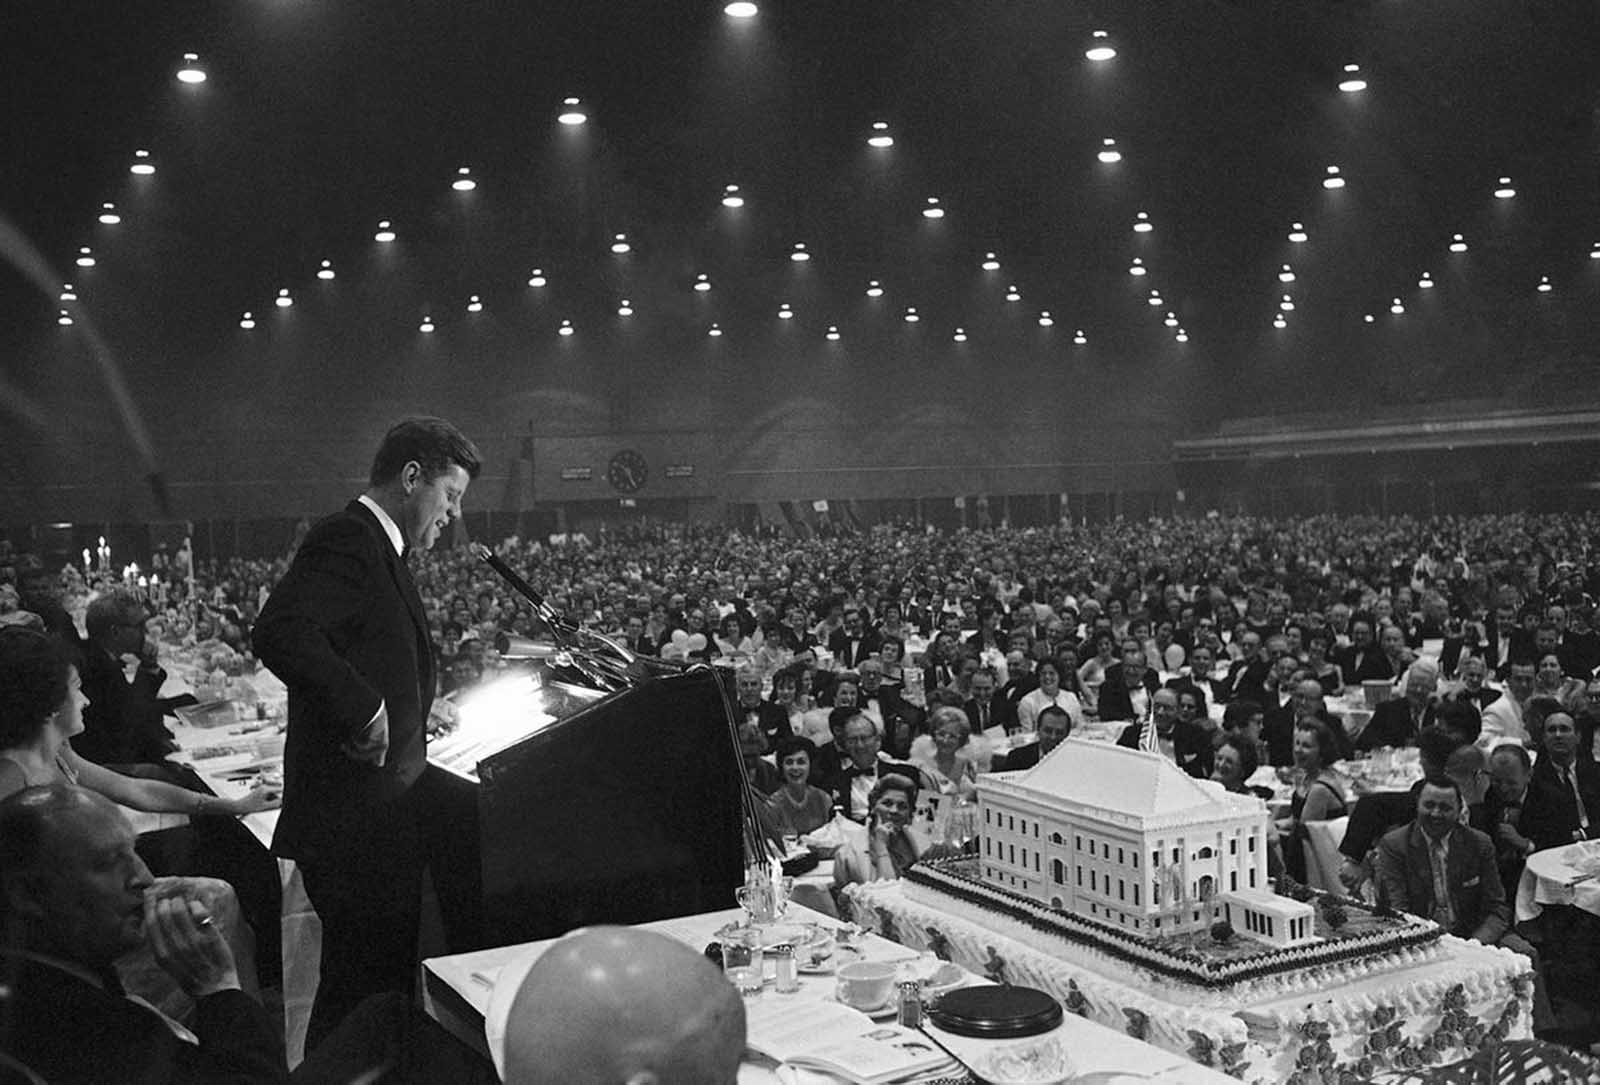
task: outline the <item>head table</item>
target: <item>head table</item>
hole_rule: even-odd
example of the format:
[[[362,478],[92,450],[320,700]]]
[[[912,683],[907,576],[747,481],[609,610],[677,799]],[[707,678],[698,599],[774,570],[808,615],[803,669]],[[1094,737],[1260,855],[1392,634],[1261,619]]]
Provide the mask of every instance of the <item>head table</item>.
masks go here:
[[[534,962],[553,942],[544,941],[423,961],[423,1006],[434,1020],[501,1068],[507,1016],[517,989]],[[1144,1081],[1180,1085],[1221,1085],[1234,1080],[1179,1056],[1069,1013],[1059,1027],[1039,1039],[1058,1038],[1080,1074],[1120,1072]],[[642,924],[698,950],[711,941],[716,930],[744,916],[738,908]],[[838,1079],[788,1066],[777,1067],[748,1052],[738,1078],[741,1085],[825,1085]],[[798,993],[778,994],[769,986],[753,998],[762,1013],[778,1010],[787,1000],[796,1007],[832,998],[834,977],[802,975]],[[990,1050],[1016,1041],[972,1040],[925,1025],[923,1031],[969,1065]],[[918,951],[868,933],[859,944],[863,959],[891,962],[916,960]],[[838,921],[792,904],[786,919],[837,927]],[[967,983],[987,982],[969,973]]]

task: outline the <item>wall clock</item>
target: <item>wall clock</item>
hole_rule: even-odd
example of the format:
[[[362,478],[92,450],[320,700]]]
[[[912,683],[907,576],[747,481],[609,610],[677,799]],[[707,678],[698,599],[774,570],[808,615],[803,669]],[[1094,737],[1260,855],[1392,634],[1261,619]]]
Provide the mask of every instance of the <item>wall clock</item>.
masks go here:
[[[634,493],[641,489],[646,482],[649,474],[646,461],[642,454],[632,449],[624,449],[612,456],[607,467],[606,477],[615,490],[621,493]]]

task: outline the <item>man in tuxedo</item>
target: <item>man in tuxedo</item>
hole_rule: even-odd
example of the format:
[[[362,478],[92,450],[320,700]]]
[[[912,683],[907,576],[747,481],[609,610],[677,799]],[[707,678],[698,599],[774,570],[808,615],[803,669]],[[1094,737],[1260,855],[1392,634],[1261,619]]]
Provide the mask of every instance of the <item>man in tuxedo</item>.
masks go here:
[[[1034,767],[1045,756],[1055,749],[1070,733],[1072,725],[1071,717],[1064,708],[1052,704],[1041,709],[1036,720],[1037,741],[1014,750],[1006,755],[1003,765],[998,767],[996,771],[1015,771]]]
[[[1098,696],[1098,718],[1103,721],[1128,720],[1143,720],[1149,713],[1152,695],[1160,688],[1159,678],[1148,667],[1142,645],[1137,639],[1129,638],[1122,641],[1120,661],[1106,668]],[[1173,703],[1175,711],[1176,701],[1174,696]]]
[[[1533,767],[1524,799],[1519,831],[1540,850],[1600,836],[1600,764],[1577,757],[1578,733],[1573,717],[1565,712],[1555,712],[1546,717],[1543,728],[1543,749]]]
[[[1514,589],[1503,589],[1497,600],[1493,610],[1485,619],[1486,642],[1484,648],[1485,659],[1490,670],[1503,680],[1508,674],[1512,661],[1533,654],[1533,640],[1518,622],[1519,601]]]
[[[924,688],[929,691],[954,686],[960,673],[958,639],[942,631],[935,635],[927,653],[928,661],[924,669]]]
[[[1179,719],[1177,693],[1164,687],[1151,693],[1151,717],[1160,750],[1188,774],[1199,779],[1209,779],[1213,768],[1213,746],[1209,735],[1201,726]],[[1118,745],[1129,748],[1139,748],[1144,724],[1135,720],[1124,728],[1118,738]]]
[[[1426,660],[1420,660],[1408,670],[1401,698],[1393,698],[1378,705],[1369,721],[1356,738],[1355,745],[1358,750],[1371,750],[1383,747],[1399,747],[1415,745],[1418,734],[1432,724],[1434,715],[1433,697],[1437,686],[1437,669]]]
[[[1481,714],[1493,703],[1502,697],[1502,693],[1487,686],[1488,665],[1482,656],[1470,655],[1461,660],[1459,667],[1462,686],[1456,693],[1454,699],[1471,704]]]
[[[1006,654],[1007,680],[999,692],[1000,696],[1015,706],[1029,693],[1038,688],[1038,681],[1033,673],[1034,661],[1026,651],[1014,647]]]
[[[62,605],[62,588],[60,577],[53,574],[32,559],[19,568],[17,587],[21,609],[39,616],[47,633],[56,638],[76,657],[83,651],[84,647],[74,622]]]
[[[755,669],[747,665],[740,668],[736,674],[735,681],[739,711],[745,723],[753,726],[762,734],[767,749],[774,749],[780,740],[792,737],[792,729],[787,711],[782,706],[762,699],[761,694],[761,676]]]
[[[1016,706],[1005,698],[996,695],[997,677],[993,667],[981,666],[972,675],[969,688],[971,695],[963,706],[973,734],[981,734],[995,727],[1002,727],[1008,735],[1020,727]]]
[[[874,724],[865,714],[855,713],[844,723],[841,734],[844,755],[827,788],[833,800],[851,820],[864,823],[869,812],[868,795],[879,778],[890,773],[902,775],[914,781],[922,779],[920,771],[910,764],[893,761],[881,752],[881,736]]]
[[[1364,675],[1382,677],[1381,654],[1374,641],[1371,622],[1363,617],[1350,622],[1350,643],[1348,647],[1337,650],[1331,658],[1339,666],[1345,682],[1352,685],[1359,685]]]
[[[1211,704],[1228,702],[1226,683],[1211,677],[1214,665],[1214,654],[1209,646],[1200,643],[1189,652],[1187,672],[1168,680],[1167,687],[1176,690],[1190,687],[1198,690],[1208,711]]]
[[[414,418],[392,426],[379,445],[364,494],[311,529],[259,616],[253,639],[257,656],[287,685],[289,697],[282,810],[273,841],[273,853],[296,861],[323,928],[320,980],[306,1037],[312,1046],[369,993],[412,990],[416,975],[422,877],[426,867],[458,866],[435,880],[454,950],[473,947],[472,908],[481,901],[475,851],[439,811],[442,773],[426,764],[426,736],[435,690],[434,667],[423,605],[405,560],[410,549],[428,549],[461,515],[461,500],[482,466],[476,446],[457,429],[440,418]]]
[[[867,628],[863,614],[859,609],[852,608],[844,612],[841,626],[828,636],[827,647],[839,665],[848,668],[855,668],[868,658],[876,658],[881,645],[881,636],[874,630]]]
[[[1494,748],[1488,759],[1488,771],[1492,787],[1486,799],[1487,820],[1496,846],[1497,863],[1509,898],[1514,899],[1527,858],[1537,846],[1522,833],[1522,813],[1532,769],[1531,757],[1526,749],[1519,745],[1507,743]]]
[[[163,708],[157,697],[167,674],[159,664],[155,641],[146,636],[145,625],[148,615],[145,605],[129,591],[120,589],[97,597],[89,605],[85,618],[88,637],[80,670],[84,694],[89,702],[83,714],[84,730],[71,739],[74,750],[87,760],[110,766],[154,765],[164,761],[178,747],[163,721]],[[123,655],[136,655],[140,661],[131,683],[124,675]]]
[[[1227,700],[1251,700],[1265,705],[1263,689],[1270,667],[1270,661],[1265,652],[1260,634],[1253,631],[1247,631],[1241,636],[1239,644],[1242,655],[1231,664],[1225,682]]]

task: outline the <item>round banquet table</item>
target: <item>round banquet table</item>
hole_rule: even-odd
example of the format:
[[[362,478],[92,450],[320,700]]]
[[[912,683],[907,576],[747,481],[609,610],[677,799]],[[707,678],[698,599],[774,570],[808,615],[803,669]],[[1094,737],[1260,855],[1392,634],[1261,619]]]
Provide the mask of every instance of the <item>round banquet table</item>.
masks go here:
[[[1548,905],[1571,906],[1600,917],[1600,841],[1586,841],[1537,851],[1528,857],[1518,887],[1515,905],[1517,922],[1537,918]]]

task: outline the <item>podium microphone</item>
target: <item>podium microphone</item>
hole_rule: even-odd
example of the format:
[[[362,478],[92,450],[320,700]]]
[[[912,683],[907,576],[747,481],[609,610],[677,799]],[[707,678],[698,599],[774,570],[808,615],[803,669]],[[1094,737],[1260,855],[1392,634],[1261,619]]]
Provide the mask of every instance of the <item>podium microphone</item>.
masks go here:
[[[540,660],[552,658],[561,650],[553,644],[517,635],[501,633],[494,638],[494,647],[503,658]]]

